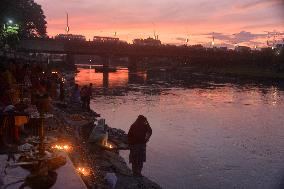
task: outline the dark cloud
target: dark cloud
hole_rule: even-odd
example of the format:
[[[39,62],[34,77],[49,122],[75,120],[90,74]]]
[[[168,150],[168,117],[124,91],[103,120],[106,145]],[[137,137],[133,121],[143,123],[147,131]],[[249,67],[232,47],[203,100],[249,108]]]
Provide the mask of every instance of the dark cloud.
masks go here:
[[[223,42],[224,43],[228,44],[239,43],[248,43],[253,41],[254,40],[261,38],[265,38],[267,35],[267,33],[253,33],[246,31],[241,31],[241,32],[233,34],[226,34],[217,32],[213,32],[204,34],[202,34],[207,36],[207,38],[212,38],[213,35],[215,40],[219,40]]]
[[[232,35],[234,36],[233,38],[237,43],[248,42],[249,42],[258,38],[262,38],[267,36],[267,34],[254,34],[250,32],[242,31],[240,32]]]

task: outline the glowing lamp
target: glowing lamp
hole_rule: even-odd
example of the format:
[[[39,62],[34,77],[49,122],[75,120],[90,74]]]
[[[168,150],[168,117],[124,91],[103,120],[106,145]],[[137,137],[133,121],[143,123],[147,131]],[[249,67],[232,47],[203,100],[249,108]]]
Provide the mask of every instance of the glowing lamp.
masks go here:
[[[108,147],[106,148],[112,149],[113,147],[113,145],[109,143],[106,143],[105,147]]]
[[[89,176],[91,171],[90,170],[90,169],[83,167],[78,167],[77,169],[78,173],[83,175],[84,176]]]
[[[57,145],[57,144],[53,146],[50,148],[62,151],[70,151],[71,150],[71,146],[67,145]]]

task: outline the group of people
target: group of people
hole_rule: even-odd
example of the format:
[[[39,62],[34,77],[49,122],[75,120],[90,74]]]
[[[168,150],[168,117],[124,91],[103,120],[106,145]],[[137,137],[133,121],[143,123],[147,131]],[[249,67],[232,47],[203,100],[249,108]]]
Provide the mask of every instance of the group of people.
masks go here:
[[[4,57],[0,57],[0,91],[1,89],[0,98],[0,140],[4,137],[12,143],[17,143],[19,140],[19,126],[23,123],[27,122],[26,114],[27,116],[26,110],[34,107],[40,113],[45,113],[50,112],[52,107],[51,100],[64,100],[64,83],[58,72],[53,71],[45,65],[35,62],[31,62],[21,59],[9,59]]]
[[[50,110],[50,105],[51,99],[55,99],[64,101],[65,97],[64,92],[64,81],[57,73],[55,74],[41,65],[36,63],[29,63],[23,60],[22,61],[16,60],[12,60],[0,58],[0,112],[4,112],[6,107],[12,105],[17,109],[22,110],[21,101],[18,99],[27,97],[30,100],[30,104],[36,105],[39,111],[46,112]],[[139,115],[136,121],[131,126],[128,133],[128,140],[130,151],[129,160],[132,165],[133,175],[140,177],[144,162],[146,161],[146,145],[152,133],[152,130],[145,116]],[[91,84],[84,86],[80,89],[78,84],[75,85],[70,97],[72,102],[81,104],[84,109],[90,110],[90,102],[92,95],[92,89],[93,85]],[[0,138],[3,133],[1,130],[2,124],[1,122],[0,133]],[[60,94],[58,96],[58,90]]]
[[[90,101],[92,96],[93,86],[91,82],[88,87],[87,85],[83,86],[80,90],[78,83],[77,85],[76,83],[72,91],[71,97],[71,101],[76,104],[81,104],[83,109],[90,110]]]
[[[53,72],[49,69],[38,63],[34,62],[29,62],[24,60],[20,60],[0,58],[0,89],[2,92],[0,95],[0,110],[9,105],[18,105],[21,100],[25,99],[30,100],[30,103],[36,105],[41,111],[44,105],[40,102],[46,101],[44,103],[46,109],[42,111],[48,111],[48,105],[51,99],[58,99],[59,95],[61,100],[64,100],[64,83],[61,77],[57,72]]]

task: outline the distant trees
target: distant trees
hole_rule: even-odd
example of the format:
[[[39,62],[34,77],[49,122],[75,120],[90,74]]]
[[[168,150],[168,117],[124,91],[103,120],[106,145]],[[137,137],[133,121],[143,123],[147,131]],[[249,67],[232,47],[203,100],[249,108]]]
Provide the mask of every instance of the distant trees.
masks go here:
[[[18,35],[20,38],[41,37],[46,37],[46,26],[47,22],[45,20],[45,16],[42,9],[40,5],[39,5],[33,0],[0,0],[0,24],[1,32],[3,35],[3,30],[8,23],[12,24],[17,24],[19,27]]]
[[[0,39],[0,47],[5,47],[5,49],[7,44],[10,48],[14,49],[18,43],[19,41],[19,25],[17,24],[15,24],[11,21],[6,24],[4,24],[2,30],[1,28]]]

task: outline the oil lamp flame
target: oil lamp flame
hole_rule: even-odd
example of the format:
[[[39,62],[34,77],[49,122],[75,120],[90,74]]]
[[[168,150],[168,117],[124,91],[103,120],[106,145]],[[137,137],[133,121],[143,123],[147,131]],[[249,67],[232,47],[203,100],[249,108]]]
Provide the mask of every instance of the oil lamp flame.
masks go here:
[[[79,167],[77,170],[79,173],[85,176],[88,176],[90,174],[90,170],[86,168],[82,167]]]
[[[113,145],[109,143],[106,143],[106,147],[112,149],[113,147]]]
[[[63,150],[68,151],[72,148],[68,145],[55,145],[51,147],[53,148],[51,149]]]

